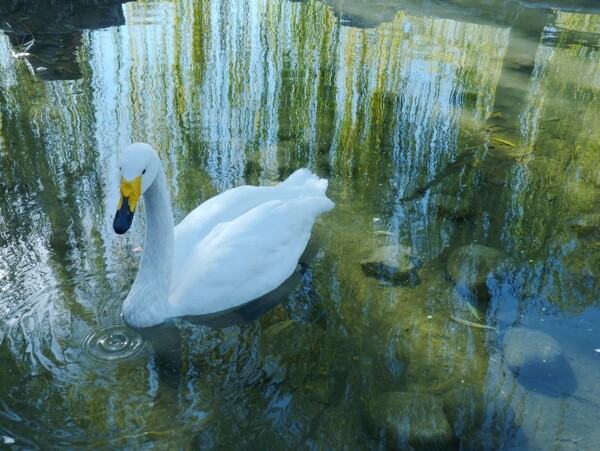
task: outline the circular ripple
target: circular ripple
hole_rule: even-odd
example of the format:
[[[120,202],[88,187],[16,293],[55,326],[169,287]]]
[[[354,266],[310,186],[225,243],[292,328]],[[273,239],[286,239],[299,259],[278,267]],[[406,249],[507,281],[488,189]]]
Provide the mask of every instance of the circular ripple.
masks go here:
[[[91,359],[101,362],[119,362],[133,359],[138,356],[145,353],[148,349],[148,345],[138,333],[122,324],[115,324],[102,327],[83,339],[83,350]]]

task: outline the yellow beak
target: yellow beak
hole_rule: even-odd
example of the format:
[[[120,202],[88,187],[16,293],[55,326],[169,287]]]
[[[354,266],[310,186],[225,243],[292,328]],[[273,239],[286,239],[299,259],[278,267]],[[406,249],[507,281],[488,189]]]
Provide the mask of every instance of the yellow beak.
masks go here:
[[[128,182],[121,176],[120,199],[117,210],[120,210],[123,205],[124,198],[127,198],[130,211],[133,213],[141,195],[142,177],[140,176]]]
[[[134,212],[141,195],[142,177],[140,176],[128,182],[122,177],[121,179],[120,198],[116,214],[113,223],[113,227],[116,233],[121,234],[125,233],[130,227],[132,223]]]

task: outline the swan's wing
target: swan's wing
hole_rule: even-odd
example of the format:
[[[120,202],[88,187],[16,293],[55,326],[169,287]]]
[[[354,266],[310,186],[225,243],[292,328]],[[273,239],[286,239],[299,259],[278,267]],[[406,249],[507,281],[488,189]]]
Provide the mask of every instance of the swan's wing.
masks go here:
[[[229,221],[239,216],[263,202],[270,200],[269,187],[247,186],[241,186],[224,192],[204,202],[193,210],[175,227],[176,239],[185,241],[202,239],[205,236],[218,224],[222,222]]]
[[[327,185],[327,180],[319,178],[307,169],[299,169],[282,182],[273,186],[250,186],[246,185],[233,188],[207,200],[190,212],[175,228],[175,233],[181,235],[183,240],[196,239],[202,238],[219,223],[232,220],[263,203],[278,199],[289,199],[301,197],[312,197],[325,196]]]
[[[196,243],[189,243],[192,249],[187,260],[174,276],[169,301],[178,316],[208,314],[235,307],[259,297],[276,288],[292,274],[308,241],[315,219],[323,212],[331,209],[334,205],[326,196],[281,200],[275,200],[264,203],[233,220],[218,225],[203,239]]]
[[[262,204],[276,199],[287,200],[302,197],[313,197],[325,196],[327,185],[327,180],[319,178],[307,169],[299,169],[282,182],[273,186],[241,186],[226,191],[204,202],[188,214],[175,228],[174,271],[177,272],[189,259],[194,246],[189,243],[199,243],[219,224],[233,220]]]

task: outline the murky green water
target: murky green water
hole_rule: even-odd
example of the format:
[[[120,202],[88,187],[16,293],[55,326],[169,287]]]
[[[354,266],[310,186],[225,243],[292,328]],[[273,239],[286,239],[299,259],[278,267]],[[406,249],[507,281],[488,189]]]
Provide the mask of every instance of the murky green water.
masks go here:
[[[600,393],[600,12],[593,2],[458,1],[298,2],[279,0],[229,2],[176,0],[81,7],[59,2],[52,12],[0,1],[0,243],[0,445],[15,449],[113,447],[260,449],[408,449],[594,449],[599,440]],[[142,214],[129,234],[118,238],[110,227],[117,200],[117,159],[121,148],[133,141],[148,141],[158,150],[167,171],[177,221],[207,197],[242,183],[270,184],[304,165],[328,180],[336,208],[325,216],[314,233],[321,250],[295,295],[255,323],[218,330],[182,323],[184,368],[179,390],[160,381],[151,348],[123,326],[119,309],[135,275],[139,256],[131,251],[144,240]],[[560,373],[527,378],[510,365],[506,332],[517,327],[541,332],[561,348]],[[125,358],[110,350],[130,339]],[[509,351],[534,348],[523,342]]]

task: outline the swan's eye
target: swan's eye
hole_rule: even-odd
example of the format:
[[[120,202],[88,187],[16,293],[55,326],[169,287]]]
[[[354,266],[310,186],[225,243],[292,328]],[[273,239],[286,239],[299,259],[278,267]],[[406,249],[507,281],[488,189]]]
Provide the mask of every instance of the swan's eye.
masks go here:
[[[146,169],[145,168],[142,172],[142,176],[143,175],[146,173]]]

